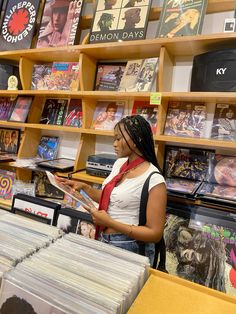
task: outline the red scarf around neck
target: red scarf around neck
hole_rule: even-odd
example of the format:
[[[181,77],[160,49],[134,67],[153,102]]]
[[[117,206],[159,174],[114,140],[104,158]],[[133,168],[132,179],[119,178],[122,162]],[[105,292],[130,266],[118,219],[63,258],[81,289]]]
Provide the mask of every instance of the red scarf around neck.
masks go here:
[[[115,186],[120,182],[123,177],[123,175],[132,169],[137,167],[139,165],[145,161],[145,159],[141,157],[139,157],[130,163],[129,163],[128,159],[121,167],[118,174],[110,181],[103,188],[99,204],[98,210],[102,210],[107,211],[108,209],[109,204],[110,200],[110,196]],[[101,226],[97,226],[96,229],[96,239],[98,236],[99,232],[104,230],[106,228]]]

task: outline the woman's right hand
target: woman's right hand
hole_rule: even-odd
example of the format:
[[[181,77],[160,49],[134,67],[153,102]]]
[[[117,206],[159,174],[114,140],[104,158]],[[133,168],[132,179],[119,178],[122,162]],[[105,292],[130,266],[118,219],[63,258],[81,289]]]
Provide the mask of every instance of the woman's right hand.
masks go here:
[[[56,176],[55,176],[57,181],[64,184],[68,186],[73,190],[75,191],[79,191],[79,193],[82,188],[83,190],[86,185],[86,183],[78,182],[80,181],[71,180],[63,178]]]

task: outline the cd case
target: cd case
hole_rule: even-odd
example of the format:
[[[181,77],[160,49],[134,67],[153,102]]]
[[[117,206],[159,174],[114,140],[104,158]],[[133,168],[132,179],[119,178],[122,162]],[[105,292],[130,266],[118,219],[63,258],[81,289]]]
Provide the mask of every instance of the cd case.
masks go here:
[[[50,160],[46,160],[35,163],[40,167],[45,168],[52,170],[65,171],[72,171],[74,167],[74,163],[75,161],[71,159],[65,158],[58,158],[56,159]]]

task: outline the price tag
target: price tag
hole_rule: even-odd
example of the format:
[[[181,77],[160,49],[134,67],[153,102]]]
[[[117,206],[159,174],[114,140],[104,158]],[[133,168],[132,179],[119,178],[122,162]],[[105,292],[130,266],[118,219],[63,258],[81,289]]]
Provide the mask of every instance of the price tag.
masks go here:
[[[161,103],[161,93],[157,92],[154,92],[150,94],[150,104],[156,105],[160,105]]]

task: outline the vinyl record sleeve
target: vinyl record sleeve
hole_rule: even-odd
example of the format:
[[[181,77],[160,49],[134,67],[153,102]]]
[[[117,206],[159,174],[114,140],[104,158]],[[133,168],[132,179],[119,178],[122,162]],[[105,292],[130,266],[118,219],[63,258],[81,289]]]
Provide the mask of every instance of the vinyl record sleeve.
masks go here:
[[[46,99],[40,121],[41,124],[45,124],[62,125],[64,118],[68,102],[68,99],[58,99],[54,98],[56,99]]]
[[[26,120],[31,106],[33,101],[33,97],[29,96],[18,96],[16,100],[16,102],[9,119],[9,121],[19,122],[23,122],[23,124]]]
[[[64,120],[63,125],[67,126],[76,127],[82,127],[83,123],[83,118],[82,105],[82,101],[79,99],[71,99],[67,108],[67,112],[66,112]]]
[[[33,179],[35,183],[35,193],[37,197],[47,198],[51,198],[57,200],[59,199],[62,200],[64,199],[64,193],[51,184],[47,177],[46,173],[42,171],[35,171],[33,175]]]
[[[140,115],[146,119],[149,123],[151,127],[153,134],[155,134],[156,133],[158,116],[158,110],[159,106],[157,105],[151,105],[149,102],[145,101],[134,101],[132,109],[132,115]]]
[[[14,129],[0,128],[0,156],[1,154],[3,159],[5,154],[6,153],[10,154],[14,154],[16,155],[18,151],[20,140],[20,130],[16,129]]]
[[[13,107],[14,109],[15,101],[12,101],[10,98],[6,97],[1,97],[0,100],[0,120],[5,121],[7,121],[9,118],[11,114]]]
[[[31,90],[49,90],[50,88],[50,78],[52,70],[52,64],[34,64],[32,74]]]
[[[75,160],[70,159],[66,158],[59,158],[55,159],[42,161],[35,163],[40,167],[45,168],[57,171],[69,171],[73,170],[74,165],[75,161]]]
[[[142,65],[144,61],[144,59],[139,59],[137,60],[129,60],[126,65],[124,72],[124,73],[120,82],[119,89],[117,90],[122,91],[135,91],[137,90],[137,86],[136,86],[138,78],[139,73],[142,67]]]
[[[38,157],[49,160],[54,159],[56,156],[58,149],[59,142],[59,138],[54,136],[42,136],[39,143],[37,151],[37,157]]]
[[[188,195],[192,195],[193,196],[198,188],[200,186],[201,182],[188,180],[177,178],[167,178],[166,181],[167,186],[167,190],[173,193]]]
[[[94,90],[99,90],[116,91],[119,89],[120,83],[124,73],[126,64],[124,63],[99,63],[97,66],[95,83]]]
[[[50,86],[49,90],[63,90],[78,91],[79,87],[79,63],[77,62],[53,62],[51,75],[50,76]]]

